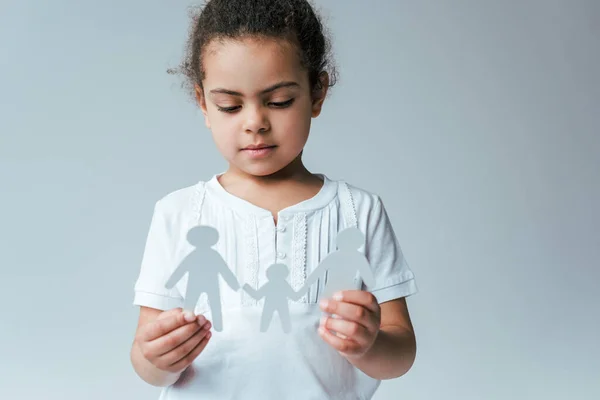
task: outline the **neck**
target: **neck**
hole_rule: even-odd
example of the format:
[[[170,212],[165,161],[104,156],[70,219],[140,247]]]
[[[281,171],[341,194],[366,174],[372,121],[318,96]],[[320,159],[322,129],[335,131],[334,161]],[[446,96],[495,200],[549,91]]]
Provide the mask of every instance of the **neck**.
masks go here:
[[[314,178],[313,175],[304,165],[301,158],[302,152],[300,155],[285,167],[278,171],[272,174],[261,176],[251,175],[235,167],[230,164],[228,169],[225,173],[229,178],[234,180],[241,179],[251,183],[263,186],[272,185],[276,185],[280,183],[292,181],[302,181]]]

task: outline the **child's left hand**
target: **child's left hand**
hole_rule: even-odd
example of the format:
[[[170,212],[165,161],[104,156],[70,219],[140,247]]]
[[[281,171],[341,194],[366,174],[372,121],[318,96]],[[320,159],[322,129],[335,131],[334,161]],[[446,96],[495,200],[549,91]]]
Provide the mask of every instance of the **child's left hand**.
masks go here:
[[[331,299],[324,299],[320,302],[320,306],[323,311],[342,318],[322,317],[319,329],[320,336],[330,345],[346,358],[359,358],[371,348],[380,330],[381,316],[381,309],[376,299],[370,292],[358,290],[349,290],[334,294]],[[339,336],[334,335],[329,330],[335,331]]]

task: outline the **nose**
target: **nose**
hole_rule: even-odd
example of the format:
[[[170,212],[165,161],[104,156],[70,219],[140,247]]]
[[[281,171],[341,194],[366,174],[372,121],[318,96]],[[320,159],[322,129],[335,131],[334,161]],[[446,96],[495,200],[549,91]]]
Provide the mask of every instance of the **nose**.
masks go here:
[[[262,107],[258,106],[250,106],[246,107],[245,114],[244,126],[243,128],[246,133],[261,133],[270,130],[270,124],[268,119],[267,114]]]

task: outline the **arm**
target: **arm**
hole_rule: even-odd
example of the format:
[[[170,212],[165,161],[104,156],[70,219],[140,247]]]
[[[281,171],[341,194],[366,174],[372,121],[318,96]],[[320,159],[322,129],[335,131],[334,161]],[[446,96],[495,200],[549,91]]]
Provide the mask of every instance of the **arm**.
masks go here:
[[[368,375],[377,379],[389,379],[399,377],[408,372],[413,365],[416,355],[416,341],[405,298],[400,298],[381,304],[381,328],[371,348],[363,355],[356,359],[347,356],[348,361]]]
[[[140,378],[150,385],[161,387],[170,385],[176,382],[182,373],[175,373],[162,370],[156,367],[145,358],[142,353],[137,341],[137,333],[130,352],[130,360],[135,371]],[[140,327],[148,323],[154,322],[163,311],[149,307],[141,306],[138,322],[137,331],[139,331]]]
[[[176,283],[182,278],[186,271],[185,266],[184,268],[184,263],[186,259],[184,259],[175,270],[169,278],[165,284],[165,288],[169,289],[173,288]]]
[[[233,290],[239,290],[240,286],[239,282],[238,282],[237,278],[220,255],[219,254],[220,267],[221,265],[220,271],[221,275],[223,278]]]
[[[362,304],[368,304],[372,311],[362,312],[366,317],[360,318],[368,328],[366,331],[359,328],[356,334],[356,326],[336,322],[330,324],[339,328],[336,333],[345,328],[350,336],[356,336],[369,346],[365,348],[358,345],[358,352],[354,351],[357,347],[353,342],[340,342],[329,336],[325,336],[332,344],[339,344],[344,353],[352,352],[356,354],[346,357],[348,361],[368,375],[380,379],[388,379],[402,376],[411,368],[416,356],[416,339],[404,297],[416,293],[416,287],[413,280],[414,276],[407,264],[382,201],[375,195],[375,201],[368,213],[368,222],[365,233],[366,239],[365,254],[375,276],[375,285],[371,286],[371,290],[382,289],[376,283],[390,280],[403,282],[404,286],[381,302],[372,298],[373,294],[366,291],[349,291],[349,297],[364,297],[358,292],[369,293],[371,298]],[[346,314],[340,306],[340,311],[334,308],[333,313],[342,314],[354,321],[357,309],[350,307]]]
[[[258,300],[265,296],[264,295],[262,292],[262,288],[258,290],[256,290],[246,283],[247,284],[244,284],[243,288],[250,296],[256,300]]]
[[[304,289],[306,286],[306,285],[297,292],[290,286],[289,285],[286,287],[288,294],[287,292],[287,297],[292,300],[295,301],[297,301],[302,297]]]
[[[305,282],[302,288],[300,288],[296,295],[298,299],[303,296],[316,281],[323,276],[328,266],[328,256],[326,256],[317,267],[309,276]]]
[[[367,287],[374,287],[375,285],[375,278],[373,272],[369,263],[366,257],[363,256],[359,265],[361,279],[363,280]]]

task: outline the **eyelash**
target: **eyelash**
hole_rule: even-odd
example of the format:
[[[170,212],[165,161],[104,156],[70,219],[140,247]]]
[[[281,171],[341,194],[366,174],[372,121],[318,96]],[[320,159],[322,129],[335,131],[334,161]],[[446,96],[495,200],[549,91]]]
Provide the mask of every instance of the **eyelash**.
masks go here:
[[[286,108],[292,105],[295,99],[291,99],[284,102],[276,102],[268,103],[275,106],[275,108],[281,109]],[[222,112],[228,113],[232,113],[238,110],[239,106],[231,107],[221,107],[217,106],[218,110]]]

